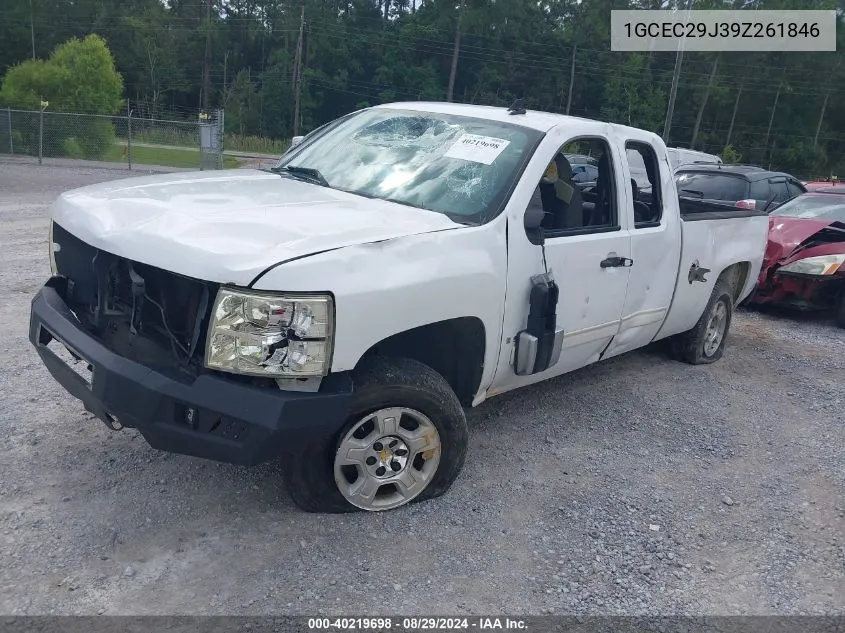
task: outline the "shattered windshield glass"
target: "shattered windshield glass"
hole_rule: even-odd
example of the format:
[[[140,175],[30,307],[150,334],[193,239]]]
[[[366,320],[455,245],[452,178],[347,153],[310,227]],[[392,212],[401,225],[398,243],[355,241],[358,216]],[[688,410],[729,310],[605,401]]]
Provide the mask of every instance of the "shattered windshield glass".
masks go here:
[[[445,214],[460,222],[483,223],[496,215],[541,135],[538,131],[512,124],[448,114],[375,108],[353,115],[282,160],[274,170],[326,186],[368,197],[386,200]]]
[[[805,194],[797,197],[784,204],[772,212],[770,216],[783,216],[788,217],[838,221],[845,222],[845,195],[827,194],[809,195]]]

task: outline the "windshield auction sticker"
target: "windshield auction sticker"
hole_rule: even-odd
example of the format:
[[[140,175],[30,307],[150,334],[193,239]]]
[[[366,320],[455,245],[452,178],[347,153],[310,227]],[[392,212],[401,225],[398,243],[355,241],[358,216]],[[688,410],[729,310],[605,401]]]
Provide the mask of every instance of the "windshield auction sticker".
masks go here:
[[[456,141],[443,155],[448,158],[453,158],[466,160],[487,165],[492,164],[495,160],[509,144],[510,141],[497,138],[479,135],[467,134],[463,134]]]

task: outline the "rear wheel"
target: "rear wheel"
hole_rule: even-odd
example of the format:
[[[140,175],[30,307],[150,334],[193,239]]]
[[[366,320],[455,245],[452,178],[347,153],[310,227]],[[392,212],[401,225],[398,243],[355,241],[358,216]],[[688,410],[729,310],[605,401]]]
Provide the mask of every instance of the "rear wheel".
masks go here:
[[[727,341],[728,333],[733,314],[734,304],[733,290],[730,284],[722,280],[717,280],[707,306],[695,327],[687,332],[678,335],[670,342],[672,355],[677,360],[692,364],[707,364],[715,362],[722,357]]]
[[[449,489],[463,467],[468,443],[468,431],[464,412],[457,397],[441,375],[426,365],[409,359],[374,357],[353,373],[354,401],[350,416],[336,437],[330,443],[313,447],[289,459],[286,465],[286,483],[292,498],[300,508],[312,512],[384,511],[441,495]]]

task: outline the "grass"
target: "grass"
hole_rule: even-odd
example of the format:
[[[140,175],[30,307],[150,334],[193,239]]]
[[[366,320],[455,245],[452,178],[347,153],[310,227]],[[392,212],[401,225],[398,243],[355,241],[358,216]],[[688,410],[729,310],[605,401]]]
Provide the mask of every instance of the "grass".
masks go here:
[[[195,148],[199,146],[199,132],[197,127],[192,125],[192,129],[184,129],[162,126],[139,130],[133,130],[132,137],[135,142],[151,144],[183,146],[187,148]]]
[[[133,141],[140,143],[179,146],[190,149],[199,146],[199,133],[197,128],[189,129],[170,127],[162,124],[162,126],[133,131]],[[243,152],[252,152],[280,156],[286,151],[289,145],[289,140],[281,140],[255,136],[226,133],[224,137],[224,150]]]
[[[253,152],[281,156],[287,149],[289,145],[289,140],[280,140],[255,136],[244,136],[230,133],[225,135],[224,140],[224,150],[247,152]]]
[[[192,149],[178,149],[141,146],[133,146],[133,164],[157,165],[167,167],[187,168],[200,169],[200,151]],[[114,162],[127,162],[126,155],[126,146],[122,144],[116,144],[103,156],[102,160]],[[228,156],[223,156],[223,168],[235,168],[240,164],[235,158]]]

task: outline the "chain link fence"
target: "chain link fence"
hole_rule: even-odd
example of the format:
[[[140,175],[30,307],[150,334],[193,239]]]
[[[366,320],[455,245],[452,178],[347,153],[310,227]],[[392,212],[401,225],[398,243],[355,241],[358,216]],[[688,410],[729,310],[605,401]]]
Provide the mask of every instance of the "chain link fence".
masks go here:
[[[223,112],[219,111],[193,122],[133,117],[130,112],[127,116],[113,116],[7,109],[0,109],[0,154],[31,158],[41,164],[45,158],[70,158],[124,164],[130,169],[137,165],[186,168],[207,170],[223,168]]]

